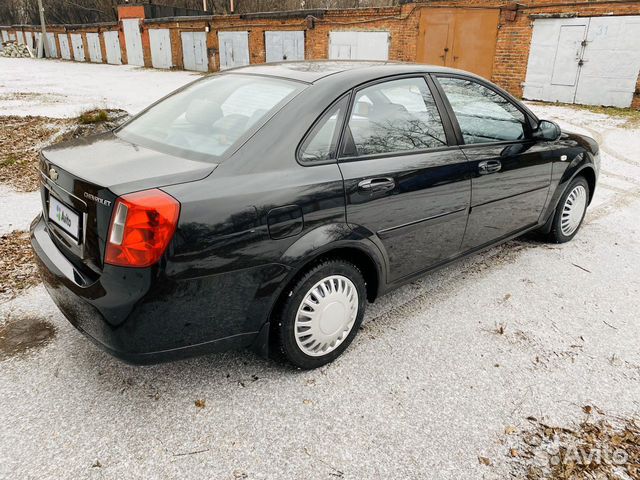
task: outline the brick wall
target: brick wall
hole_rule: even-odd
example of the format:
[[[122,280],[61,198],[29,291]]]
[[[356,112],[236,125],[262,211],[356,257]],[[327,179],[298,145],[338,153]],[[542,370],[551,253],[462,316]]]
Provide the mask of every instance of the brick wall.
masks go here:
[[[421,7],[482,7],[501,8],[500,17],[493,68],[492,80],[516,96],[521,96],[526,73],[533,23],[532,15],[569,15],[586,16],[615,15],[640,15],[640,1],[622,3],[616,0],[603,1],[535,0],[529,4],[519,5],[498,0],[429,0],[422,3],[391,7],[319,11],[311,22],[303,16],[234,15],[145,20],[141,22],[145,66],[151,67],[151,54],[148,30],[154,28],[169,28],[174,68],[183,68],[183,58],[180,31],[207,31],[207,47],[213,54],[209,56],[209,71],[219,70],[218,31],[249,31],[250,64],[265,62],[264,32],[268,30],[303,30],[305,34],[305,59],[324,59],[328,57],[330,32],[343,30],[386,31],[390,34],[389,59],[403,61],[415,61],[417,57],[417,40]],[[123,63],[127,63],[125,41],[121,22],[107,26],[50,26],[48,31],[65,34],[76,32],[83,33],[85,52],[88,61],[86,32],[118,29]],[[144,18],[144,7],[133,5],[120,5],[119,10],[119,19]],[[640,77],[632,106],[640,109]],[[21,27],[9,30],[37,31],[36,27]],[[104,39],[100,35],[104,63],[106,59]],[[56,34],[56,41],[59,55],[59,42]]]

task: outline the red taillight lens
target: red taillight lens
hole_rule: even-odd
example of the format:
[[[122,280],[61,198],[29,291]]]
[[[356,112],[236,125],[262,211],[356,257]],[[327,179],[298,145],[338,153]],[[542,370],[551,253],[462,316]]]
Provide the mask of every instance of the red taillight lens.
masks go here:
[[[115,203],[110,226],[105,255],[105,263],[118,266],[137,267],[145,267],[155,264],[160,258],[166,249],[175,231],[179,215],[180,205],[178,201],[169,195],[157,189],[152,189],[122,196],[117,199]]]

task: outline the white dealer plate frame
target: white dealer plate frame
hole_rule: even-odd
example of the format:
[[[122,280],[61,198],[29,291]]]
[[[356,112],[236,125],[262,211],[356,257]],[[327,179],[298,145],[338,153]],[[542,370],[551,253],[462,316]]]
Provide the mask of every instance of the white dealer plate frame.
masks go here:
[[[79,243],[80,223],[80,215],[74,210],[55,198],[54,196],[50,195],[49,198],[49,202],[48,217],[50,221]]]

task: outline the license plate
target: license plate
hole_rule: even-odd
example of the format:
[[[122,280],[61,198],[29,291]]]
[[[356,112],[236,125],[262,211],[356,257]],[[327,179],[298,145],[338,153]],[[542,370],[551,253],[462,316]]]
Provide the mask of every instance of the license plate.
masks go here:
[[[49,197],[49,220],[62,229],[77,241],[79,238],[80,218],[79,214],[52,196]]]

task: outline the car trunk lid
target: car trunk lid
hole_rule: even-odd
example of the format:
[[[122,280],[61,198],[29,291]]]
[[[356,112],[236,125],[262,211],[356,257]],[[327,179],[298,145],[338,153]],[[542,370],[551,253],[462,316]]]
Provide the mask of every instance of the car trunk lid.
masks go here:
[[[118,196],[137,191],[199,180],[210,174],[217,167],[215,163],[189,160],[159,152],[127,142],[110,132],[104,134],[77,140],[43,150],[40,159],[40,168],[42,187],[43,214],[48,225],[51,237],[63,253],[87,276],[98,276],[102,269],[104,253],[113,207]]]

